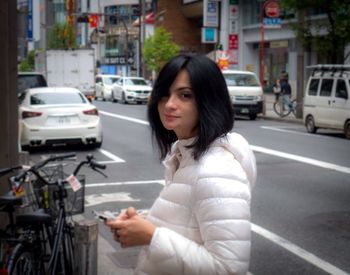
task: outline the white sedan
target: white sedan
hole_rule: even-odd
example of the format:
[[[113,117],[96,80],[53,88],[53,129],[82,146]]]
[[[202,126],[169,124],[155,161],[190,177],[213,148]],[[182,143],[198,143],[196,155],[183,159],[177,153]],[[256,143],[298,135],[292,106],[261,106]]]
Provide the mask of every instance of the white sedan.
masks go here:
[[[135,103],[139,104],[143,103],[147,103],[149,97],[152,89],[147,83],[145,79],[140,77],[121,77],[114,85],[112,89],[112,102],[120,101],[122,103]]]
[[[28,149],[43,145],[54,145],[81,144],[91,145],[95,147],[100,147],[102,143],[102,127],[101,122],[97,108],[89,102],[87,98],[76,88],[62,87],[46,87],[44,88],[36,88],[28,89],[20,99],[19,113],[20,135],[20,142],[23,149]]]

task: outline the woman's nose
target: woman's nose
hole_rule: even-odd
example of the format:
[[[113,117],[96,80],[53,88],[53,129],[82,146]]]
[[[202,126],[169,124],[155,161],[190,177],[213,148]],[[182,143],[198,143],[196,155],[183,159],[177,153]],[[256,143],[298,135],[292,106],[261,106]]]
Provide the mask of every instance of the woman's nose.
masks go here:
[[[165,102],[165,107],[168,108],[175,108],[176,106],[176,101],[174,96],[172,95],[170,95],[167,99],[166,104]]]

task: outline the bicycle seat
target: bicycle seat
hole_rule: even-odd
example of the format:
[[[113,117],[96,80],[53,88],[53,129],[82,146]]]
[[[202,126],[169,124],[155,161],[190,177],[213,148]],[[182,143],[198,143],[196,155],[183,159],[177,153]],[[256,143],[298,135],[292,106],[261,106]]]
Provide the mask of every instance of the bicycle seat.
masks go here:
[[[16,215],[16,225],[22,227],[30,226],[33,227],[40,226],[44,224],[49,224],[52,222],[52,218],[50,214],[45,213],[44,209],[39,209],[32,213],[29,213]]]
[[[23,204],[22,203],[22,198],[23,197],[14,195],[12,191],[0,196],[0,211],[8,211],[8,209],[10,209],[14,206]]]

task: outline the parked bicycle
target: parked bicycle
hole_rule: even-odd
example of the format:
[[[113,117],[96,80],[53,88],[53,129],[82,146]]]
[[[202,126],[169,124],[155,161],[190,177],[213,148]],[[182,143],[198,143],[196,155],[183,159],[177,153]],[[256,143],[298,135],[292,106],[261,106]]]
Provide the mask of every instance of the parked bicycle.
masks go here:
[[[84,190],[84,183],[78,180],[78,174],[82,166],[86,165],[92,169],[104,175],[99,169],[104,169],[105,165],[98,164],[93,160],[93,156],[89,155],[77,165],[72,175],[67,178],[63,170],[63,165],[59,163],[50,175],[45,168],[49,162],[71,158],[72,154],[53,156],[42,162],[29,168],[20,174],[11,178],[11,183],[17,189],[27,184],[32,185],[33,195],[38,208],[35,212],[31,213],[20,214],[16,216],[16,226],[21,227],[23,231],[18,238],[18,241],[9,258],[7,265],[8,275],[31,274],[75,274],[74,255],[74,236],[72,220],[66,219],[72,212],[71,206],[77,201],[81,204],[85,203],[83,197],[77,198],[74,191]],[[51,211],[55,206],[57,211]],[[56,203],[50,204],[50,200]]]
[[[5,194],[0,196],[0,212],[3,212],[7,214],[8,224],[4,229],[0,229],[0,274],[6,274],[7,272],[6,265],[8,256],[13,248],[17,243],[18,234],[17,234],[14,217],[16,209],[23,203],[21,197],[17,196],[10,191]],[[14,172],[19,169],[22,169],[22,166],[15,166],[10,168],[0,169],[0,178],[6,175]]]
[[[296,99],[290,100],[289,100],[282,96],[280,96],[278,100],[274,102],[273,107],[274,110],[277,115],[281,117],[285,117],[292,113],[296,116],[298,108],[300,108],[301,107],[299,103],[298,104]]]

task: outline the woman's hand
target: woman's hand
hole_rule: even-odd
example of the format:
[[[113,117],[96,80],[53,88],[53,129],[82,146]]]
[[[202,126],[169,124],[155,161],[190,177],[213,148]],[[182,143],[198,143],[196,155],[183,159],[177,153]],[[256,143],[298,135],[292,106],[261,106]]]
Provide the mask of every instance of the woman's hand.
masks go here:
[[[136,213],[136,210],[130,206],[125,212],[118,216],[118,218],[114,220],[108,220],[105,225],[109,226],[114,234],[114,239],[120,243],[122,247],[126,247],[142,245],[149,245],[153,236],[156,227],[150,222]]]

